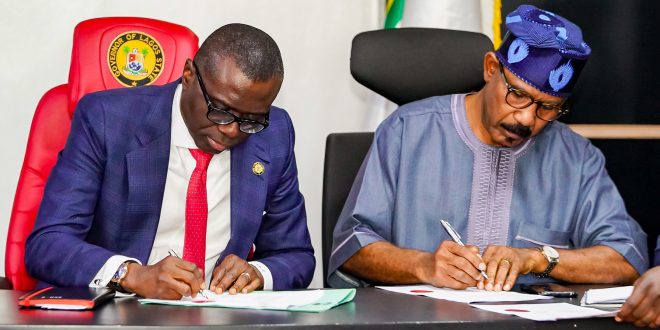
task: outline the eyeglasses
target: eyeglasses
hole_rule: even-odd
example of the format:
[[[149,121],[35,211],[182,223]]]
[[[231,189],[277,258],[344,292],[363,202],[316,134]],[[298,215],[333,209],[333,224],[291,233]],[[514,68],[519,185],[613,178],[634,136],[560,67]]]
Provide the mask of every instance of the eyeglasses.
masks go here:
[[[193,66],[203,95],[207,103],[208,110],[207,113],[207,118],[211,121],[217,124],[224,125],[230,124],[234,122],[238,123],[239,130],[245,133],[252,134],[257,133],[269,126],[269,112],[264,114],[254,115],[249,115],[259,118],[245,118],[239,117],[227,110],[215,106],[211,101],[201,77],[200,71],[194,61],[192,61]]]
[[[526,92],[518,89],[510,85],[504,73],[503,66],[501,62],[499,64],[501,74],[508,91],[505,98],[507,104],[517,109],[524,109],[533,104],[537,104],[536,112],[536,116],[540,119],[548,122],[552,122],[561,116],[567,114],[569,110],[564,104],[550,103],[543,102],[536,100]]]

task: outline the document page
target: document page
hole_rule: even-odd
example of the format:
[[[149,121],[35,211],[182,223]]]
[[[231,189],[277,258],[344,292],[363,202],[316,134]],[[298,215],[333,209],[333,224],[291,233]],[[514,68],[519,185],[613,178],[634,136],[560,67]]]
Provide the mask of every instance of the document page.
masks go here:
[[[616,287],[600,289],[591,289],[586,291],[582,299],[581,304],[587,306],[591,305],[601,307],[621,307],[627,298],[632,294],[633,286],[625,286],[621,287]]]
[[[612,317],[617,312],[612,312],[604,311],[593,308],[579,306],[567,303],[547,303],[542,304],[522,304],[500,305],[489,305],[479,304],[470,306],[480,309],[503,314],[515,315],[520,317],[537,321],[554,321],[562,319],[592,318],[595,317]]]
[[[377,286],[377,288],[385,290],[404,294],[425,296],[433,298],[465,303],[484,302],[522,301],[527,301],[549,299],[553,297],[507,291],[490,291],[480,290],[475,287],[468,288],[464,290],[457,290],[446,288],[439,288],[428,285],[415,285],[411,286]]]

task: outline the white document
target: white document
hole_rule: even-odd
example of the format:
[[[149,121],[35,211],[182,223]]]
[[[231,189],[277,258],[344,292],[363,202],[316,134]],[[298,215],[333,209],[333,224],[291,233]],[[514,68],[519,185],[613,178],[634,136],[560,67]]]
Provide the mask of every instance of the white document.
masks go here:
[[[180,300],[141,299],[140,302],[185,306],[206,306],[236,308],[267,309],[286,309],[310,304],[320,299],[324,294],[322,290],[281,291],[255,291],[248,294],[241,294],[231,295],[226,292],[222,294],[216,294],[212,291],[208,290],[203,291],[210,299],[206,299],[199,294],[194,297],[184,297]]]
[[[604,311],[593,308],[579,306],[567,303],[545,303],[543,304],[522,304],[500,305],[470,305],[473,307],[480,309],[503,314],[514,315],[524,318],[539,321],[554,321],[562,319],[571,319],[601,317],[613,317],[616,312],[612,312]]]
[[[633,286],[624,286],[622,287],[616,287],[601,289],[591,289],[586,291],[581,301],[581,305],[586,306],[609,307],[621,307],[631,294],[633,290]]]
[[[433,298],[465,303],[484,302],[521,301],[526,301],[552,299],[552,297],[507,291],[490,291],[480,290],[475,287],[468,288],[464,290],[457,290],[446,288],[439,288],[428,285],[414,285],[412,286],[377,286],[377,288],[385,290],[404,294],[425,296]]]

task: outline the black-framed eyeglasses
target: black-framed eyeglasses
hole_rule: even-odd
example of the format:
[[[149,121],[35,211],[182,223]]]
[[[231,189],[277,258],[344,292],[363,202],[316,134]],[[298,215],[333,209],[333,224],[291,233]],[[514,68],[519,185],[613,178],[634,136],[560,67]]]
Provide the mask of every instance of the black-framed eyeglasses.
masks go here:
[[[257,133],[269,126],[269,112],[257,115],[249,115],[256,118],[245,118],[239,117],[227,110],[215,106],[212,102],[203,82],[200,71],[194,61],[192,61],[193,66],[203,95],[207,104],[208,109],[207,114],[207,118],[211,121],[217,124],[224,125],[230,124],[234,122],[238,123],[239,130],[245,133],[252,134]]]
[[[501,74],[508,91],[505,97],[505,100],[507,104],[517,109],[524,109],[533,104],[537,104],[536,111],[536,116],[540,119],[548,122],[552,122],[561,116],[566,114],[570,111],[564,104],[550,103],[543,102],[536,100],[526,92],[518,89],[510,85],[505,75],[502,63],[500,61],[499,65]]]

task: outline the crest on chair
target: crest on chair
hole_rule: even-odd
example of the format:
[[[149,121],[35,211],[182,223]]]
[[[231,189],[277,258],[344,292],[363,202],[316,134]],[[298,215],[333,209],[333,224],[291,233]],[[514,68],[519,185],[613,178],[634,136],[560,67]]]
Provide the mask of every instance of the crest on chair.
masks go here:
[[[134,87],[152,84],[158,78],[162,71],[164,64],[164,54],[159,42],[154,38],[146,33],[135,31],[130,31],[121,34],[114,38],[109,47],[107,59],[110,70],[117,81],[123,85],[129,87]]]

